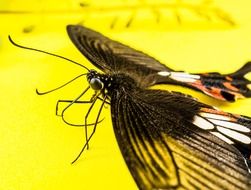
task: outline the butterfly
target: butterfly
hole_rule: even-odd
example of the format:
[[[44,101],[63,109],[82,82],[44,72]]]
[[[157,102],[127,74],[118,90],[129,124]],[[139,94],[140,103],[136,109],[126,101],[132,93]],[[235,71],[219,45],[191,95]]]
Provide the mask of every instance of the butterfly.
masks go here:
[[[98,112],[92,133],[86,137],[86,142],[79,155],[73,162],[77,160],[83,151],[88,148],[88,144],[96,129],[101,111],[105,104],[110,105],[113,128],[120,149],[126,163],[139,189],[243,189],[251,189],[251,173],[250,169],[251,157],[251,118],[244,116],[223,112],[209,105],[200,102],[191,96],[176,92],[171,92],[164,90],[149,89],[148,87],[162,83],[166,84],[173,83],[183,85],[201,90],[205,93],[222,100],[232,101],[237,97],[250,97],[249,81],[243,77],[250,69],[250,63],[248,63],[235,73],[227,75],[222,75],[218,73],[198,74],[190,74],[183,72],[176,72],[162,64],[152,57],[106,37],[95,31],[79,25],[67,25],[67,33],[74,44],[87,59],[103,73],[88,69],[84,66],[89,71],[86,75],[89,86],[80,95],[77,99],[70,101],[70,105],[77,103],[87,103],[79,100],[88,90],[93,89],[95,93],[89,102],[91,105],[88,114],[98,99],[102,102],[101,106]],[[85,121],[84,127],[89,124]]]
[[[140,189],[174,189],[178,188],[189,189],[247,189],[251,187],[251,177],[246,164],[250,157],[250,145],[251,119],[247,117],[226,113],[215,109],[211,106],[201,103],[189,96],[179,93],[147,89],[147,87],[160,83],[168,83],[172,82],[197,88],[213,96],[213,91],[221,91],[226,93],[218,93],[215,97],[220,99],[231,100],[242,95],[250,97],[250,90],[246,86],[249,81],[242,76],[251,70],[250,62],[235,73],[223,76],[217,73],[211,73],[202,75],[181,73],[174,72],[170,69],[155,59],[143,53],[108,38],[97,32],[82,26],[68,25],[67,30],[71,40],[84,56],[94,65],[106,74],[101,74],[92,70],[87,77],[91,87],[96,86],[92,89],[100,91],[104,99],[110,102],[112,121],[116,138],[125,161],[132,175]]]

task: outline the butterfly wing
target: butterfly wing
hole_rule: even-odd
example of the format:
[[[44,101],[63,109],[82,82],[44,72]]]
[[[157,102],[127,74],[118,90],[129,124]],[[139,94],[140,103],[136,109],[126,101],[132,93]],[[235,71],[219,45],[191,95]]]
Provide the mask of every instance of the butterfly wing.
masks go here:
[[[115,41],[108,38],[97,32],[82,26],[76,25],[67,25],[67,31],[72,41],[82,54],[90,60],[96,67],[100,69],[107,74],[115,72],[117,73],[121,71],[124,73],[126,72],[130,74],[136,75],[135,79],[136,78],[144,79],[145,86],[149,86],[155,83],[153,80],[158,80],[156,76],[150,80],[147,81],[147,77],[149,77],[153,74],[159,71],[170,71],[172,70],[162,64],[157,60],[147,55],[142,52],[135,50],[127,46]],[[162,76],[159,77],[162,78]]]
[[[200,112],[201,107],[211,109],[211,107],[199,103],[195,100],[181,94],[177,94],[169,93],[164,91],[148,90],[128,92],[118,90],[113,92],[111,99],[111,109],[114,131],[121,151],[129,169],[135,181],[140,189],[174,189],[178,188],[185,189],[251,189],[251,178],[245,160],[239,151],[235,147],[228,144],[207,131],[200,128],[193,124],[194,114]]]
[[[106,37],[99,33],[85,27],[77,25],[76,26],[70,25],[67,28],[68,33],[72,41],[83,54],[97,67],[107,73],[123,71],[135,76],[134,78],[140,79],[142,87],[145,87],[160,83],[171,84],[176,84],[186,86],[203,92],[213,97],[221,100],[232,101],[239,98],[250,97],[251,95],[251,91],[249,87],[250,81],[243,77],[244,75],[251,71],[251,65],[248,63],[234,73],[226,75],[222,75],[218,73],[192,74],[181,72],[175,72],[152,57],[143,53]]]
[[[189,84],[198,90],[199,90],[213,97],[218,99],[232,102],[236,100],[237,99],[239,99],[247,97],[251,97],[251,81],[244,77],[251,71],[251,62],[247,62],[245,65],[235,72],[234,73],[226,74],[223,75],[219,73],[214,73],[194,74],[198,76],[199,76],[198,79],[191,82],[189,82]]]
[[[193,124],[213,134],[229,144],[230,144],[236,147],[247,161],[248,166],[251,162],[251,118],[235,114],[228,113],[212,108],[204,108],[202,107],[199,112],[196,113],[193,120]],[[251,169],[250,165],[249,167]]]
[[[227,75],[222,75],[218,73],[196,74],[192,74],[181,72],[176,72],[164,65],[154,58],[144,53],[129,47],[118,42],[110,39],[97,32],[82,26],[76,25],[69,25],[67,28],[68,34],[73,42],[83,55],[87,57],[94,65],[106,73],[119,72],[119,71],[126,72],[133,77],[138,79],[142,87],[147,87],[156,84],[164,83],[165,84],[177,84],[201,91],[208,95],[220,100],[233,101],[238,98],[251,97],[251,91],[248,85],[250,81],[244,78],[244,73],[245,74],[251,71],[251,65],[247,64],[235,73]]]

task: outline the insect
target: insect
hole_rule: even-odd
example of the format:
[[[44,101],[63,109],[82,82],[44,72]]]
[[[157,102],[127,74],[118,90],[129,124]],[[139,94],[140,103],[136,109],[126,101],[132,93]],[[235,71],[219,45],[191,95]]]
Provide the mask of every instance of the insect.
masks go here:
[[[189,96],[182,93],[148,89],[147,87],[160,83],[176,82],[190,86],[190,82],[202,81],[201,75],[175,72],[163,65],[155,59],[145,54],[106,37],[99,33],[85,27],[77,25],[68,25],[67,31],[71,39],[82,54],[104,73],[99,73],[94,70],[90,70],[85,67],[89,72],[86,74],[89,86],[77,99],[70,101],[70,105],[82,102],[78,100],[91,88],[96,92],[90,102],[92,107],[99,98],[102,102],[92,133],[86,137],[86,142],[76,160],[88,146],[89,141],[95,132],[103,106],[108,103],[111,108],[111,115],[115,135],[125,161],[139,189],[251,189],[250,155],[251,151],[251,118],[244,116],[223,112],[209,105],[204,104]],[[209,79],[219,85],[224,80],[234,81],[238,80],[245,81],[244,85],[236,85],[238,94],[244,94],[242,90],[248,88],[246,79],[241,76],[251,68],[248,62],[244,67],[235,73],[226,76],[214,73],[207,74],[216,78]],[[232,86],[226,85],[226,89],[232,92]],[[89,124],[85,121],[84,127]],[[210,87],[216,87],[213,83]],[[25,48],[16,44],[12,41],[17,46]]]

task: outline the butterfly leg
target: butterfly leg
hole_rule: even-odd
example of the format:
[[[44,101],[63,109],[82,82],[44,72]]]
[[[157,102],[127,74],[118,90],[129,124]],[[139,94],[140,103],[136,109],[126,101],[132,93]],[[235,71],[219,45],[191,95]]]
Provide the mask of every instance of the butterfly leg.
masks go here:
[[[106,101],[106,98],[108,97],[105,96],[99,110],[96,120],[96,122],[95,122],[93,130],[90,136],[88,137],[86,142],[78,155],[72,162],[72,164],[76,162],[79,158],[85,149],[86,148],[87,148],[89,142],[96,130],[96,125],[97,127],[98,122],[102,109],[103,108]]]
[[[90,89],[89,85],[78,97],[70,102],[70,104],[65,107],[62,112],[61,115],[62,118],[65,123],[71,125],[75,125],[70,123],[69,123],[65,120],[64,115],[65,111],[76,102],[80,100],[79,99]],[[60,101],[60,99],[57,103],[56,108],[56,116],[58,111],[58,106],[59,102],[61,102],[65,101],[63,100]],[[68,101],[67,99],[66,101]]]
[[[62,116],[62,114],[58,114],[58,108],[60,103],[71,103],[75,100],[58,100],[56,106],[56,115],[58,116]],[[73,103],[78,104],[92,103],[92,100],[86,101],[78,101],[80,100],[76,101]],[[96,98],[100,100],[100,101],[104,101],[102,98],[98,97]],[[106,101],[104,102],[109,105],[110,105],[110,102]]]
[[[62,117],[64,122],[69,125],[71,126],[78,127],[82,127],[86,125],[84,124],[77,124],[71,123],[65,120],[67,119],[64,118],[64,114],[63,112],[64,112],[69,108],[68,106],[66,110],[65,111],[65,107],[61,114],[57,113],[60,111],[58,111],[59,107],[58,109],[60,103],[71,103],[75,100],[58,100],[56,106],[56,115]],[[88,104],[92,103],[92,101],[75,101],[74,104]],[[93,123],[91,124],[87,124],[87,126],[95,125]],[[100,120],[99,122],[101,122]]]
[[[87,123],[88,117],[92,109],[96,102],[96,101],[98,98],[100,94],[101,93],[97,94],[99,95],[95,94],[94,95],[91,99],[92,103],[87,112],[85,116],[85,128],[86,140],[87,146],[86,144],[88,150],[89,148],[88,140],[88,136]],[[96,124],[95,122],[94,126],[94,128]]]
[[[96,123],[88,124],[87,121],[89,115],[92,109],[95,104],[97,99],[102,99],[98,97],[101,94],[94,94],[92,98],[88,101],[79,101],[79,100],[83,95],[89,88],[87,88],[83,93],[74,100],[58,100],[56,107],[56,115],[60,116],[62,117],[63,121],[67,124],[71,126],[85,127],[85,130],[86,142],[88,138],[88,131],[87,126],[93,125],[97,124]],[[86,104],[90,103],[91,105],[88,110],[85,116],[85,123],[83,124],[76,124],[70,123],[65,119],[64,114],[67,109],[75,103],[84,103],[82,104],[88,103]],[[61,115],[58,114],[58,107],[59,103],[63,103],[61,102],[69,102],[70,104],[64,108],[61,114]],[[89,149],[89,145],[87,143],[87,149]],[[97,123],[99,123],[103,120],[103,118],[101,121],[97,121]]]
[[[57,112],[60,112],[58,111],[59,109],[59,104],[62,103],[71,103],[75,100],[58,100],[56,106],[56,116],[62,116],[62,112],[61,114]],[[85,104],[92,103],[92,101],[90,100],[88,101],[75,101],[74,104]]]
[[[109,102],[99,97],[99,95],[94,94],[94,96],[88,101],[82,101],[78,100],[81,96],[82,98],[83,92],[79,97],[74,100],[58,100],[56,106],[56,114],[57,116],[61,116],[64,122],[69,125],[71,126],[78,127],[85,127],[86,140],[87,142],[88,136],[88,131],[87,127],[95,125],[95,123],[91,123],[89,124],[87,123],[88,115],[90,114],[91,110],[93,107],[97,99],[102,101],[103,102],[107,104],[111,104]],[[85,124],[77,124],[71,123],[67,121],[66,120],[64,116],[65,111],[71,106],[76,103],[85,104],[91,103],[90,104],[92,105],[89,108],[87,113],[85,117]],[[70,103],[69,105],[64,108],[61,114],[58,114],[58,111],[59,103]],[[104,117],[102,120],[98,121],[97,120],[97,125],[98,124],[104,120]],[[87,150],[89,148],[88,144],[87,146]]]
[[[69,105],[64,108],[61,115],[62,118],[65,123],[72,126],[84,126],[82,125],[77,125],[67,122],[64,117],[64,114],[67,109],[75,103],[77,102],[81,102],[78,100],[91,88],[88,86],[75,100],[71,101]],[[92,103],[85,117],[85,125],[84,123],[86,138],[86,142],[88,138],[87,129],[87,118],[90,112],[90,111],[94,105],[96,101],[97,98],[95,99],[92,98],[96,96],[95,94],[91,99],[90,101],[84,101],[82,102],[88,103]],[[56,115],[58,111],[58,103],[61,101],[58,101],[56,108]],[[89,148],[89,147],[87,143],[87,148]]]

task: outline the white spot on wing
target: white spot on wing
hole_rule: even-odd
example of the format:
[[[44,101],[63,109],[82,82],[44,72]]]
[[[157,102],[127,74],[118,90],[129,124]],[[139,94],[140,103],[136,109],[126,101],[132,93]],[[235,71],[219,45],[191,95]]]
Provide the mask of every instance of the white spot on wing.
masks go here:
[[[242,125],[236,123],[225,121],[213,119],[208,119],[208,120],[217,125],[227,128],[232,129],[238,131],[247,133],[250,132],[250,129]]]
[[[187,78],[200,79],[200,76],[198,75],[193,75],[188,73],[182,72],[171,72],[171,74],[172,76],[181,77]]]
[[[200,128],[207,130],[215,128],[214,127],[214,125],[208,121],[199,116],[195,115],[194,117],[193,124],[194,124]]]
[[[229,144],[233,144],[235,143],[220,133],[218,132],[211,132],[211,133],[219,138],[224,141],[228,143]]]
[[[225,135],[226,135],[236,140],[245,144],[249,144],[251,143],[251,139],[247,136],[232,130],[228,129],[218,126],[217,125],[217,130]]]
[[[171,72],[170,78],[171,78],[178,81],[185,82],[195,82],[196,80],[200,79],[200,76],[198,75],[194,75],[183,72]]]
[[[161,71],[157,73],[159,74],[157,75],[166,76],[170,76],[171,73],[167,71]]]

